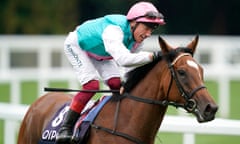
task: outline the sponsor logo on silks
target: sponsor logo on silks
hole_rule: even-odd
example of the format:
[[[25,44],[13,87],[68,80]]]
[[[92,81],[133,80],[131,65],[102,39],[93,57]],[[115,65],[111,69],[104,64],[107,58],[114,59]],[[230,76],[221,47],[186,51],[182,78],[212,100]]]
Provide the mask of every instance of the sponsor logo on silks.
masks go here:
[[[68,44],[67,47],[67,51],[73,56],[74,60],[75,60],[73,65],[77,67],[79,67],[83,64],[82,63],[78,57],[78,56],[72,49],[70,44]]]

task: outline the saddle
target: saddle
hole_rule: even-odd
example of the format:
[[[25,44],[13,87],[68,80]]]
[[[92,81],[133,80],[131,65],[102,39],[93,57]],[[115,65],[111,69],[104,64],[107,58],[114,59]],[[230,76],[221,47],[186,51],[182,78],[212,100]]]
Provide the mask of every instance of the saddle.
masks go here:
[[[77,144],[85,144],[88,139],[90,133],[90,129],[91,125],[94,121],[100,111],[105,104],[110,100],[111,96],[103,96],[100,100],[96,101],[89,101],[85,108],[84,109],[74,127],[73,134],[72,143]],[[47,126],[42,133],[41,139],[39,140],[38,144],[55,144],[56,136],[58,131],[60,127],[70,106],[70,102],[66,102],[68,103],[63,104],[59,110],[55,113],[53,117],[49,122]]]

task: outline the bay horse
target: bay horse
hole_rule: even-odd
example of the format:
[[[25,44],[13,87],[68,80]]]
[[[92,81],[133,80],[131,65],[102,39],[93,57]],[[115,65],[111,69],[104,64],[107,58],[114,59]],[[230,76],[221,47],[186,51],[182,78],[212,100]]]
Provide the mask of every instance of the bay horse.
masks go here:
[[[218,107],[204,85],[203,73],[203,69],[199,63],[197,63],[193,56],[197,46],[198,40],[198,35],[185,47],[172,48],[164,39],[159,36],[159,42],[163,56],[157,60],[148,64],[139,67],[128,73],[128,77],[124,85],[124,90],[121,95],[113,96],[113,100],[108,102],[103,108],[91,126],[90,134],[87,144],[130,144],[134,143],[141,144],[153,144],[155,138],[163,119],[168,106],[169,105],[182,108],[196,116],[198,123],[214,120]],[[49,92],[35,101],[28,110],[21,124],[18,139],[18,144],[36,144],[41,137],[41,133],[48,123],[51,118],[62,105],[68,101],[71,101],[72,95],[60,92]]]

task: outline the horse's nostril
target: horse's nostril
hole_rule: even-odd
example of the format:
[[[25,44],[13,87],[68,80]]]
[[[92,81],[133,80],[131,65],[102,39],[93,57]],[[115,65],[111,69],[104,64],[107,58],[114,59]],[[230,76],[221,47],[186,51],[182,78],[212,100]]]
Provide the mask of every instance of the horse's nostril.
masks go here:
[[[218,107],[216,106],[218,105],[208,104],[205,109],[204,114],[204,115],[208,117],[209,116],[214,116],[217,111]]]

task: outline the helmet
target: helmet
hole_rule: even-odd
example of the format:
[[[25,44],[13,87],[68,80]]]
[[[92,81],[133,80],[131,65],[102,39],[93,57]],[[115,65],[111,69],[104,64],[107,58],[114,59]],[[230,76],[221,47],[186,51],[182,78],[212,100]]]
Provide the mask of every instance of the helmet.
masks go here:
[[[136,22],[152,23],[155,24],[163,25],[165,24],[163,15],[160,13],[159,13],[157,9],[152,3],[148,2],[139,2],[135,4],[130,8],[130,9],[127,14],[127,16],[126,16],[128,20],[136,20]]]

